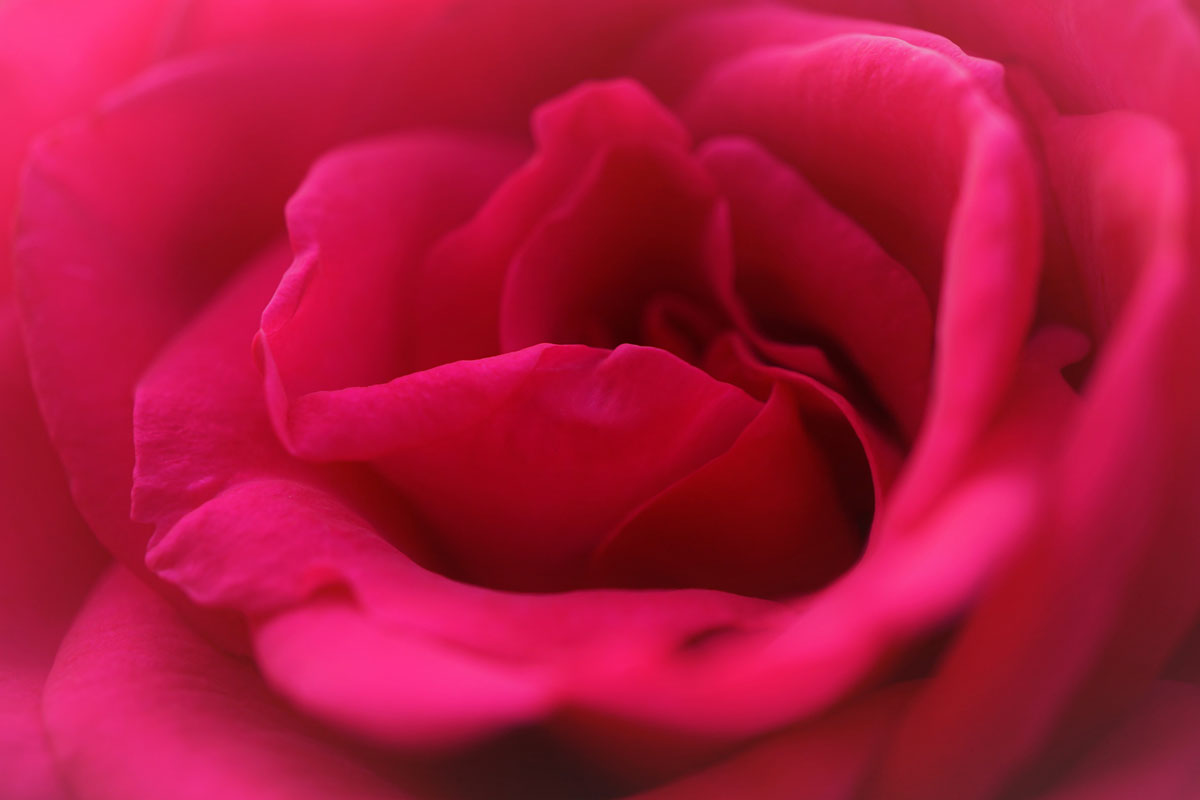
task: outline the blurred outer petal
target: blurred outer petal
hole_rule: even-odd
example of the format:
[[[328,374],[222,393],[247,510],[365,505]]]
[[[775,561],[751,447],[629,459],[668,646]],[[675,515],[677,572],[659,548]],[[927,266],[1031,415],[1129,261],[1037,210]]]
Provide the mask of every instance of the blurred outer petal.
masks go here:
[[[362,760],[282,706],[248,663],[217,651],[185,624],[160,597],[118,566],[100,582],[66,638],[46,688],[46,722],[51,742],[64,774],[80,800],[163,800],[165,790],[173,800],[325,800],[332,797],[360,800],[394,800],[414,796],[369,770]]]
[[[1146,798],[1156,800],[1192,800],[1200,782],[1200,689],[1186,684],[1161,681],[1154,684],[1141,703],[1111,731],[1105,734],[1096,747],[1068,770],[1057,788],[1036,796],[1036,800],[1127,800],[1131,798]]]
[[[938,309],[933,383],[926,423],[888,517],[897,526],[914,520],[951,480],[998,408],[1012,378],[1031,315],[1039,268],[1040,224],[1031,164],[1018,128],[963,67],[945,55],[891,38],[855,35],[836,37],[811,46],[763,51],[725,65],[698,85],[685,115],[703,135],[739,134],[750,136],[793,165],[835,204],[860,222],[888,252],[910,268]]]
[[[936,680],[908,718],[879,785],[879,798],[990,798],[1023,767],[1053,769],[1056,759],[1087,742],[1112,715],[1132,703],[1163,666],[1200,614],[1200,586],[1194,578],[1200,557],[1200,499],[1194,489],[1200,479],[1200,377],[1193,364],[1200,347],[1200,280],[1186,259],[1188,199],[1185,164],[1173,148],[1163,146],[1163,131],[1141,119],[1105,116],[1078,119],[1046,130],[1051,147],[1080,148],[1075,157],[1088,158],[1090,137],[1059,138],[1079,126],[1094,135],[1120,131],[1122,142],[1139,141],[1140,159],[1108,159],[1104,169],[1085,169],[1075,176],[1071,201],[1079,205],[1073,230],[1090,232],[1075,245],[1100,268],[1112,268],[1103,250],[1111,245],[1133,261],[1136,283],[1093,374],[1051,482],[1046,523],[978,609]],[[1139,200],[1140,216],[1128,214],[1130,198]]]
[[[0,128],[0,254],[0,297],[10,291],[10,222],[15,212],[21,166],[32,138],[68,116],[85,110],[103,93],[145,68],[156,58],[172,4],[169,0],[12,0],[0,5],[0,104],[5,118]]]
[[[1154,113],[1185,129],[1189,137],[1200,137],[1200,98],[1194,90],[1200,82],[1200,28],[1180,0],[1115,0],[1099,4],[1085,0],[1065,0],[1049,3],[1032,0],[984,0],[968,4],[950,0],[913,0],[912,5],[922,27],[945,34],[964,47],[1001,60],[1025,64],[1047,83],[1059,104],[1073,112],[1092,112],[1126,108]]]
[[[106,558],[77,514],[70,498],[60,465],[47,438],[34,400],[19,336],[15,305],[9,300],[0,302],[0,796],[8,800],[55,800],[64,796],[43,733],[41,706],[42,685],[64,633]]]
[[[20,169],[33,138],[66,118],[85,112],[100,98],[155,62],[173,56],[245,43],[346,41],[359,43],[385,36],[395,37],[446,4],[441,0],[420,0],[398,3],[387,0],[306,0],[284,3],[267,0],[10,0],[0,5],[0,108],[4,109],[4,125],[0,127],[0,219],[11,220],[16,207]],[[10,227],[0,227],[0,296],[9,293]]]
[[[149,528],[129,522],[129,491],[133,460],[131,423],[134,382],[159,348],[245,260],[280,233],[280,208],[314,156],[337,142],[373,129],[387,120],[364,76],[372,67],[367,54],[313,53],[234,55],[170,63],[151,72],[91,116],[39,142],[25,181],[16,252],[19,297],[34,381],[52,438],[64,461],[78,505],[100,539],[131,569],[140,571]]]
[[[1004,72],[998,63],[969,56],[950,40],[924,30],[879,22],[890,17],[873,15],[869,20],[835,15],[849,13],[845,8],[831,8],[832,14],[815,13],[808,2],[804,10],[777,4],[751,3],[707,10],[683,16],[664,27],[639,48],[632,63],[632,73],[669,102],[679,101],[692,86],[721,65],[762,49],[803,46],[845,34],[861,34],[892,37],[941,54],[973,74],[982,87],[998,102],[1005,103]],[[844,0],[832,0],[845,6]]]
[[[911,684],[902,684],[873,693],[789,730],[775,734],[754,744],[714,766],[653,791],[637,796],[637,800],[724,800],[737,797],[752,797],[758,800],[854,800],[879,751],[887,740],[918,687]]]

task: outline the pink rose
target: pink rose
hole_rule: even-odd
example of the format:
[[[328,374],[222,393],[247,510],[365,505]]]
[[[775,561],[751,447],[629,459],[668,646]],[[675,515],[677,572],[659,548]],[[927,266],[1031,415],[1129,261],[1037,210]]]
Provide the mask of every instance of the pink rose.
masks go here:
[[[788,4],[710,0],[196,0],[9,0],[0,4],[0,211],[15,221],[0,249],[0,426],[0,798],[102,800],[400,798],[811,798],[857,800],[1069,800],[1194,798],[1200,790],[1200,201],[1200,8],[1194,0],[847,0]]]

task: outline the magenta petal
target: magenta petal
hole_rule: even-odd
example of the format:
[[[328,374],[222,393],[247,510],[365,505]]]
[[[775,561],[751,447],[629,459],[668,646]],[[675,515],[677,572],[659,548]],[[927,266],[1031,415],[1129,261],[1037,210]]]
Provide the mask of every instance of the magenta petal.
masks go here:
[[[294,56],[236,55],[173,62],[152,72],[89,117],[41,142],[33,153],[17,230],[17,282],[32,372],[49,430],[71,477],[74,497],[98,536],[132,569],[139,571],[149,528],[129,523],[128,502],[133,461],[131,426],[133,385],[158,350],[244,261],[279,234],[279,209],[315,154],[378,123],[374,101],[347,87],[360,86],[363,64],[355,58],[313,52]]]
[[[800,404],[787,388],[776,388],[763,409],[727,451],[648,502],[620,527],[593,556],[598,581],[645,587],[705,587],[751,595],[773,597],[814,590],[836,578],[858,558],[867,530],[854,527],[854,509],[843,508],[826,455],[806,428]]]
[[[1083,0],[1064,0],[1050,4],[1029,0],[984,0],[967,5],[951,0],[917,0],[912,4],[929,29],[942,32],[968,48],[1026,64],[1047,82],[1058,101],[1075,111],[1091,112],[1125,108],[1149,112],[1175,122],[1193,137],[1200,135],[1200,101],[1194,89],[1200,79],[1200,25],[1178,0],[1115,0],[1099,5]]]
[[[554,687],[543,667],[514,665],[418,632],[391,629],[370,618],[363,610],[344,600],[319,598],[267,618],[255,627],[256,657],[269,681],[302,708],[334,724],[384,744],[418,750],[436,750],[451,745],[458,746],[493,732],[542,717],[554,699]]]
[[[931,514],[902,526],[883,520],[862,560],[836,583],[796,604],[796,613],[774,623],[760,639],[751,627],[736,626],[705,651],[665,663],[598,666],[575,686],[582,704],[603,709],[613,718],[650,722],[662,729],[720,736],[763,731],[826,708],[853,690],[869,671],[953,619],[974,603],[981,588],[1034,533],[1050,459],[1078,400],[1057,372],[1063,364],[1079,356],[1079,338],[1057,330],[1038,337],[1023,359],[1015,397],[967,467]]]
[[[165,786],[177,800],[210,800],[217,797],[241,800],[314,800],[332,797],[372,800],[396,800],[413,795],[370,771],[360,759],[278,702],[251,666],[216,650],[189,627],[161,599],[122,569],[110,573],[93,593],[65,641],[46,689],[46,723],[61,769],[80,800],[162,800]]]
[[[401,136],[348,147],[321,159],[287,205],[288,226],[296,258],[262,316],[263,333],[290,392],[299,393],[382,383],[410,371],[416,323],[429,304],[422,290],[422,264],[429,248],[444,234],[468,219],[522,154],[515,145],[487,138],[443,132]],[[421,337],[437,336],[436,330],[419,330]],[[452,317],[442,323],[450,328],[457,323]]]
[[[1126,112],[1113,112],[1101,115],[1065,116],[1050,113],[1038,123],[1047,158],[1049,176],[1080,271],[1079,279],[1091,318],[1091,329],[1098,341],[1103,341],[1122,312],[1147,263],[1147,254],[1161,238],[1179,234],[1168,226],[1181,224],[1171,211],[1185,203],[1187,164],[1174,133],[1152,118]]]
[[[266,349],[267,387],[277,430],[293,454],[312,460],[362,460],[374,462],[425,520],[452,561],[472,580],[517,587],[569,586],[594,545],[633,507],[725,450],[756,412],[759,404],[736,388],[719,382],[659,349],[624,346],[612,352],[584,347],[543,345],[489,359],[449,364],[370,387],[304,395],[287,404]]]
[[[678,121],[638,85],[627,80],[583,85],[538,107],[531,122],[538,147],[536,155],[502,184],[475,217],[440,241],[430,252],[414,290],[420,301],[413,306],[416,317],[409,335],[413,336],[411,370],[416,371],[452,361],[487,357],[500,353],[500,317],[504,287],[512,262],[533,233],[556,207],[566,202],[586,175],[594,169],[594,161],[614,147],[631,146],[683,151],[690,139]]]
[[[914,434],[924,411],[934,333],[928,303],[912,275],[890,258],[857,225],[828,204],[806,181],[747,139],[719,139],[706,144],[701,157],[730,206],[736,255],[738,295],[752,317],[766,332],[787,340],[813,338],[832,347],[868,384],[910,438]]]
[[[0,228],[0,296],[6,296],[10,290],[11,221],[16,209],[21,168],[33,138],[65,118],[85,110],[103,94],[148,66],[157,57],[156,46],[172,19],[168,4],[156,0],[114,0],[100,4],[83,0],[61,0],[50,6],[40,0],[13,0],[0,6],[0,108],[4,108],[4,123],[0,128],[0,218],[6,221]]]
[[[983,797],[1013,778],[1013,772],[1051,762],[1060,748],[1069,748],[1143,691],[1193,627],[1200,610],[1200,588],[1193,575],[1200,555],[1200,508],[1194,488],[1200,476],[1200,421],[1195,414],[1200,378],[1189,365],[1200,348],[1200,291],[1193,266],[1185,257],[1187,209],[1168,169],[1165,182],[1154,186],[1139,222],[1137,263],[1128,269],[1139,277],[1093,373],[1079,413],[1047,482],[1049,496],[1041,527],[975,613],[939,677],[905,724],[904,742],[890,760],[883,797]],[[1128,243],[1121,212],[1134,189],[1091,194],[1095,217],[1082,216],[1100,242]],[[986,747],[964,737],[967,732],[986,731]],[[1164,177],[1158,168],[1137,180]],[[1024,698],[1019,705],[1004,700],[1014,695]],[[928,788],[935,781],[941,794]]]
[[[612,347],[624,342],[643,342],[646,309],[658,298],[670,297],[715,310],[714,271],[727,267],[728,252],[713,243],[712,232],[717,225],[716,193],[707,175],[691,157],[677,149],[648,143],[612,149],[596,155],[594,166],[576,193],[550,216],[524,247],[508,272],[501,308],[501,348],[507,351],[546,342]]]
[[[637,51],[631,73],[644,81],[660,96],[672,102],[685,98],[686,93],[708,74],[722,65],[757,51],[771,48],[803,46],[846,34],[863,34],[892,37],[941,54],[970,72],[997,100],[1005,94],[1003,70],[998,63],[966,55],[955,43],[925,30],[880,22],[896,18],[896,14],[867,14],[868,19],[839,16],[855,11],[846,0],[836,0],[829,9],[817,9],[814,2],[806,2],[803,9],[777,4],[751,4],[700,11],[679,17]]]
[[[51,800],[67,796],[56,772],[43,730],[41,702],[42,686],[67,627],[106,559],[72,504],[59,462],[48,440],[30,386],[12,302],[0,302],[0,439],[4,444],[0,451],[0,796],[10,800]]]
[[[793,165],[829,199],[858,222],[895,258],[908,267],[937,307],[935,368],[925,430],[911,457],[906,484],[891,512],[899,516],[917,513],[946,485],[994,414],[1012,378],[1032,312],[1040,255],[1040,225],[1032,168],[1018,128],[966,70],[944,55],[896,39],[858,35],[833,38],[812,46],[763,51],[722,67],[695,89],[688,116],[706,135],[749,135]]]

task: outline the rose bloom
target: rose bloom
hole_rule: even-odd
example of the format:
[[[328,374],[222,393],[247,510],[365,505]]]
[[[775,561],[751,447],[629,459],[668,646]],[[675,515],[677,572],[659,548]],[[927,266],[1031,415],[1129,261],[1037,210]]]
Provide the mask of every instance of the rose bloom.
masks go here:
[[[0,796],[5,800],[625,798],[648,800],[1154,800],[1200,797],[1200,8],[1195,0],[815,0],[791,3],[688,0],[9,0],[0,3],[0,323]]]

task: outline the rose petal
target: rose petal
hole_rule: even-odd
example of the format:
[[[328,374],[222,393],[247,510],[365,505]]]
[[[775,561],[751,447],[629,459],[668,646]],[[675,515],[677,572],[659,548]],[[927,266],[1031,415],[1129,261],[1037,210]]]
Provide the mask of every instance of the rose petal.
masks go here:
[[[71,502],[61,467],[47,438],[29,382],[13,302],[0,303],[0,439],[5,445],[0,451],[0,765],[0,796],[14,800],[49,800],[68,796],[57,775],[43,732],[41,705],[42,686],[63,634],[106,559]]]
[[[133,384],[158,349],[242,262],[278,234],[280,206],[313,156],[333,143],[379,124],[377,103],[356,72],[366,67],[359,57],[311,52],[292,56],[238,55],[173,63],[151,73],[91,117],[39,143],[25,181],[23,211],[18,221],[17,280],[32,371],[51,434],[71,477],[73,492],[85,517],[101,539],[132,569],[140,571],[148,527],[129,523],[128,500],[133,462],[131,429]]]
[[[425,521],[441,547],[462,574],[482,583],[528,589],[572,586],[592,547],[632,508],[725,450],[758,410],[758,403],[736,388],[717,381],[663,351],[626,345],[611,352],[579,346],[542,345],[489,359],[444,365],[376,386],[303,395],[289,405],[282,398],[268,349],[264,353],[275,427],[293,455],[312,460],[365,460],[375,463]]]
[[[315,599],[272,616],[255,627],[256,656],[268,679],[300,707],[332,723],[383,744],[421,750],[458,746],[490,733],[541,718],[554,701],[554,685],[542,667],[506,664],[480,655],[473,647],[443,643],[422,634],[401,632],[377,624],[347,601]]]
[[[639,800],[702,800],[749,796],[762,800],[788,800],[799,797],[826,800],[852,800],[869,775],[873,760],[887,740],[918,687],[904,684],[866,697],[792,730],[776,734],[709,768],[653,791],[638,795]]]
[[[426,304],[421,287],[421,264],[430,246],[474,212],[497,182],[517,164],[518,148],[501,141],[446,132],[430,132],[353,145],[321,159],[288,205],[288,225],[296,258],[263,315],[263,334],[290,393],[302,393],[385,382],[408,372],[416,333],[413,325],[424,316]],[[421,337],[437,335],[425,329]]]
[[[501,346],[506,351],[545,342],[612,347],[624,342],[643,343],[644,315],[654,299],[669,296],[715,309],[713,272],[727,266],[727,251],[721,251],[710,233],[715,225],[716,197],[711,181],[690,156],[650,141],[602,153],[575,195],[553,213],[527,243],[508,272],[501,308]]]
[[[1023,359],[1016,393],[957,481],[931,513],[900,529],[877,529],[864,559],[838,582],[811,597],[759,638],[752,629],[740,628],[700,654],[666,663],[599,663],[577,679],[578,704],[603,709],[613,718],[654,723],[661,730],[682,730],[694,736],[759,732],[828,707],[895,655],[942,626],[976,601],[980,590],[1035,530],[1047,471],[1077,400],[1057,370],[1080,355],[1080,337],[1065,331],[1049,331],[1035,340]]]
[[[171,17],[168,4],[154,0],[115,0],[101,4],[79,0],[12,0],[0,6],[0,107],[4,108],[5,122],[0,128],[0,219],[7,221],[0,229],[0,296],[6,296],[10,290],[11,220],[15,213],[21,167],[32,139],[60,120],[86,109],[103,93],[131,77],[156,59],[159,40]]]
[[[594,159],[621,145],[660,146],[677,150],[686,147],[690,140],[678,121],[639,86],[626,80],[585,85],[541,105],[533,115],[532,126],[538,149],[536,156],[507,180],[470,222],[445,237],[430,253],[415,291],[420,297],[411,333],[414,338],[411,370],[415,371],[458,360],[488,357],[500,353],[500,313],[505,279],[520,248],[554,208],[567,200],[593,164]]]
[[[1072,111],[1089,112],[1125,108],[1147,111],[1178,123],[1193,135],[1200,134],[1200,104],[1193,89],[1200,80],[1200,28],[1177,0],[1118,0],[1098,6],[1085,0],[1067,0],[1048,5],[1031,0],[1004,2],[989,0],[967,6],[948,0],[918,0],[913,4],[927,28],[942,32],[968,49],[1025,63],[1047,82],[1056,98]]]
[[[281,705],[247,663],[219,652],[186,625],[160,598],[123,570],[114,570],[97,587],[66,638],[46,688],[46,723],[61,768],[79,800],[161,800],[165,786],[179,800],[219,797],[300,800],[307,798],[400,798],[414,795],[371,771],[366,763]]]
[[[854,510],[843,509],[826,455],[807,429],[799,403],[787,388],[777,388],[761,412],[747,427],[727,451],[637,509],[591,557],[597,582],[652,588],[672,586],[714,588],[749,595],[775,597],[815,590],[839,575],[858,558],[866,531],[855,527]]]
[[[647,83],[661,97],[672,103],[684,98],[689,90],[708,73],[724,64],[759,50],[789,46],[802,46],[845,34],[862,34],[891,37],[942,54],[972,73],[993,98],[1002,103],[1005,94],[1003,70],[999,64],[967,55],[952,41],[918,28],[884,23],[880,21],[900,18],[908,14],[867,12],[868,20],[841,16],[853,12],[848,3],[830,4],[829,13],[818,13],[814,3],[806,2],[804,10],[780,5],[755,4],[706,10],[680,17],[654,36],[638,50],[630,73]]]
[[[1134,182],[1125,193],[1102,183],[1076,199],[1094,210],[1083,218],[1097,242],[1133,243],[1137,284],[1093,374],[1078,418],[1070,431],[1049,486],[1050,500],[1042,528],[976,612],[943,671],[905,725],[905,734],[889,762],[880,797],[987,797],[1020,769],[1053,762],[1060,748],[1069,748],[1130,702],[1158,672],[1200,615],[1200,594],[1191,567],[1200,556],[1200,508],[1193,488],[1200,475],[1200,427],[1195,414],[1200,380],[1188,364],[1200,345],[1200,289],[1185,255],[1187,209],[1177,183],[1183,167],[1166,162],[1152,171],[1116,172]],[[1144,197],[1153,196],[1131,237],[1122,210],[1128,194]]]
[[[750,135],[792,164],[828,198],[864,226],[891,255],[910,268],[938,309],[934,381],[923,434],[912,454],[906,484],[888,512],[898,518],[916,514],[947,484],[996,410],[1011,379],[1032,312],[1040,250],[1038,207],[1031,165],[1016,124],[999,109],[967,71],[946,56],[894,39],[859,35],[837,37],[815,45],[762,52],[722,67],[697,87],[687,116],[705,135]]]
[[[927,301],[911,275],[887,256],[855,224],[826,203],[803,179],[749,140],[720,138],[707,144],[700,156],[730,206],[735,241],[738,294],[754,320],[768,332],[788,341],[814,340],[832,345],[856,374],[860,373],[909,437],[914,434],[924,409],[932,348],[932,322]]]

